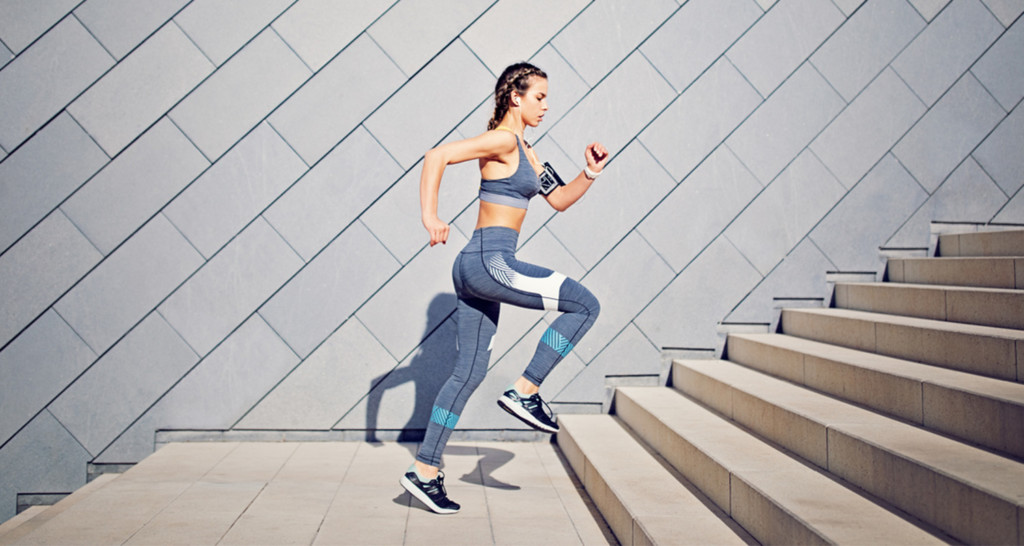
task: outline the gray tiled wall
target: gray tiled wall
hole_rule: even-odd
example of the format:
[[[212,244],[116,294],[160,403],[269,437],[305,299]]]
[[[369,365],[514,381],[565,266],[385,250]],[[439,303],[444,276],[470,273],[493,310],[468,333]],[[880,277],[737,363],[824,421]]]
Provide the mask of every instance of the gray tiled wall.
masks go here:
[[[510,0],[248,1],[8,0],[0,3],[0,477],[0,521],[13,515],[17,492],[68,492],[85,482],[87,463],[132,463],[152,452],[156,430],[367,430],[372,438],[420,428],[455,354],[451,262],[474,228],[477,171],[472,162],[447,168],[439,213],[455,227],[447,246],[428,248],[419,219],[417,181],[423,152],[438,143],[479,134],[490,115],[490,94],[496,75],[511,61],[532,59],[550,74],[550,114],[528,137],[565,177],[578,172],[584,145],[599,139],[615,154],[607,172],[584,199],[564,214],[535,199],[520,238],[521,257],[581,278],[602,300],[604,313],[592,332],[544,383],[550,401],[599,407],[608,375],[659,374],[662,349],[716,349],[723,322],[772,323],[782,301],[821,302],[828,293],[825,272],[880,272],[884,249],[927,249],[933,221],[1024,225],[1024,0]],[[459,425],[501,432],[518,426],[494,408],[492,396],[520,373],[552,315],[505,307],[488,377]]]

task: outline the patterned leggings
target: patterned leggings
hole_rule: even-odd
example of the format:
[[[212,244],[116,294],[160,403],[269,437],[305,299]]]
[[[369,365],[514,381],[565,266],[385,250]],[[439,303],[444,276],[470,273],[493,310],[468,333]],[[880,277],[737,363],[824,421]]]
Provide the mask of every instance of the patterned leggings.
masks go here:
[[[523,375],[534,384],[540,385],[554,366],[566,356],[590,328],[599,314],[600,306],[593,294],[578,282],[551,270],[519,261],[514,257],[519,232],[506,227],[488,227],[475,230],[471,239],[455,260],[453,276],[457,297],[458,357],[452,374],[439,392],[416,460],[432,466],[440,466],[442,453],[449,438],[469,397],[483,380],[489,365],[493,339],[498,323],[500,302],[533,309],[556,310],[563,312],[543,334],[532,359]]]

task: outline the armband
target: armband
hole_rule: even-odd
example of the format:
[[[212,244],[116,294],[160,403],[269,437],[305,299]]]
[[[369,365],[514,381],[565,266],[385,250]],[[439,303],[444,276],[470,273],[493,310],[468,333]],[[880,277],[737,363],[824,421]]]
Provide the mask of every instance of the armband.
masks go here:
[[[544,170],[539,174],[540,184],[540,193],[543,195],[547,195],[560,186],[564,186],[565,184],[550,164],[546,162],[544,165]]]

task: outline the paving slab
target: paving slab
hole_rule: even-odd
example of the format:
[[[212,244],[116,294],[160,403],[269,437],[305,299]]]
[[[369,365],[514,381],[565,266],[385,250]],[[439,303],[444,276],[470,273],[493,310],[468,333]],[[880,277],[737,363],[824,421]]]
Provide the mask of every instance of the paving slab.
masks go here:
[[[447,516],[434,515],[402,489],[397,480],[412,461],[418,445],[406,443],[310,442],[196,442],[168,444],[122,475],[107,475],[82,488],[83,493],[46,509],[0,536],[0,544],[326,544],[522,544],[524,533],[558,544],[612,544],[616,542],[555,445],[548,442],[450,442],[443,463],[449,495],[464,506],[458,514]]]

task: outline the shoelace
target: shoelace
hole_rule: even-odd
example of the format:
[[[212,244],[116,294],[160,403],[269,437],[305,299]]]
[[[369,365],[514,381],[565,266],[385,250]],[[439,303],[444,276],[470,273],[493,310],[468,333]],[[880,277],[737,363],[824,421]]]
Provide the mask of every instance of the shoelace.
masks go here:
[[[439,495],[442,497],[446,497],[446,492],[443,484],[444,480],[444,476],[443,472],[439,472],[436,478],[424,484],[427,494],[432,497],[436,497]],[[432,484],[436,480],[436,486]]]
[[[550,407],[539,395],[539,393],[536,393],[524,399],[523,400],[523,404],[526,409],[532,413],[538,406],[542,407],[545,414],[549,419],[552,419],[554,415]]]

